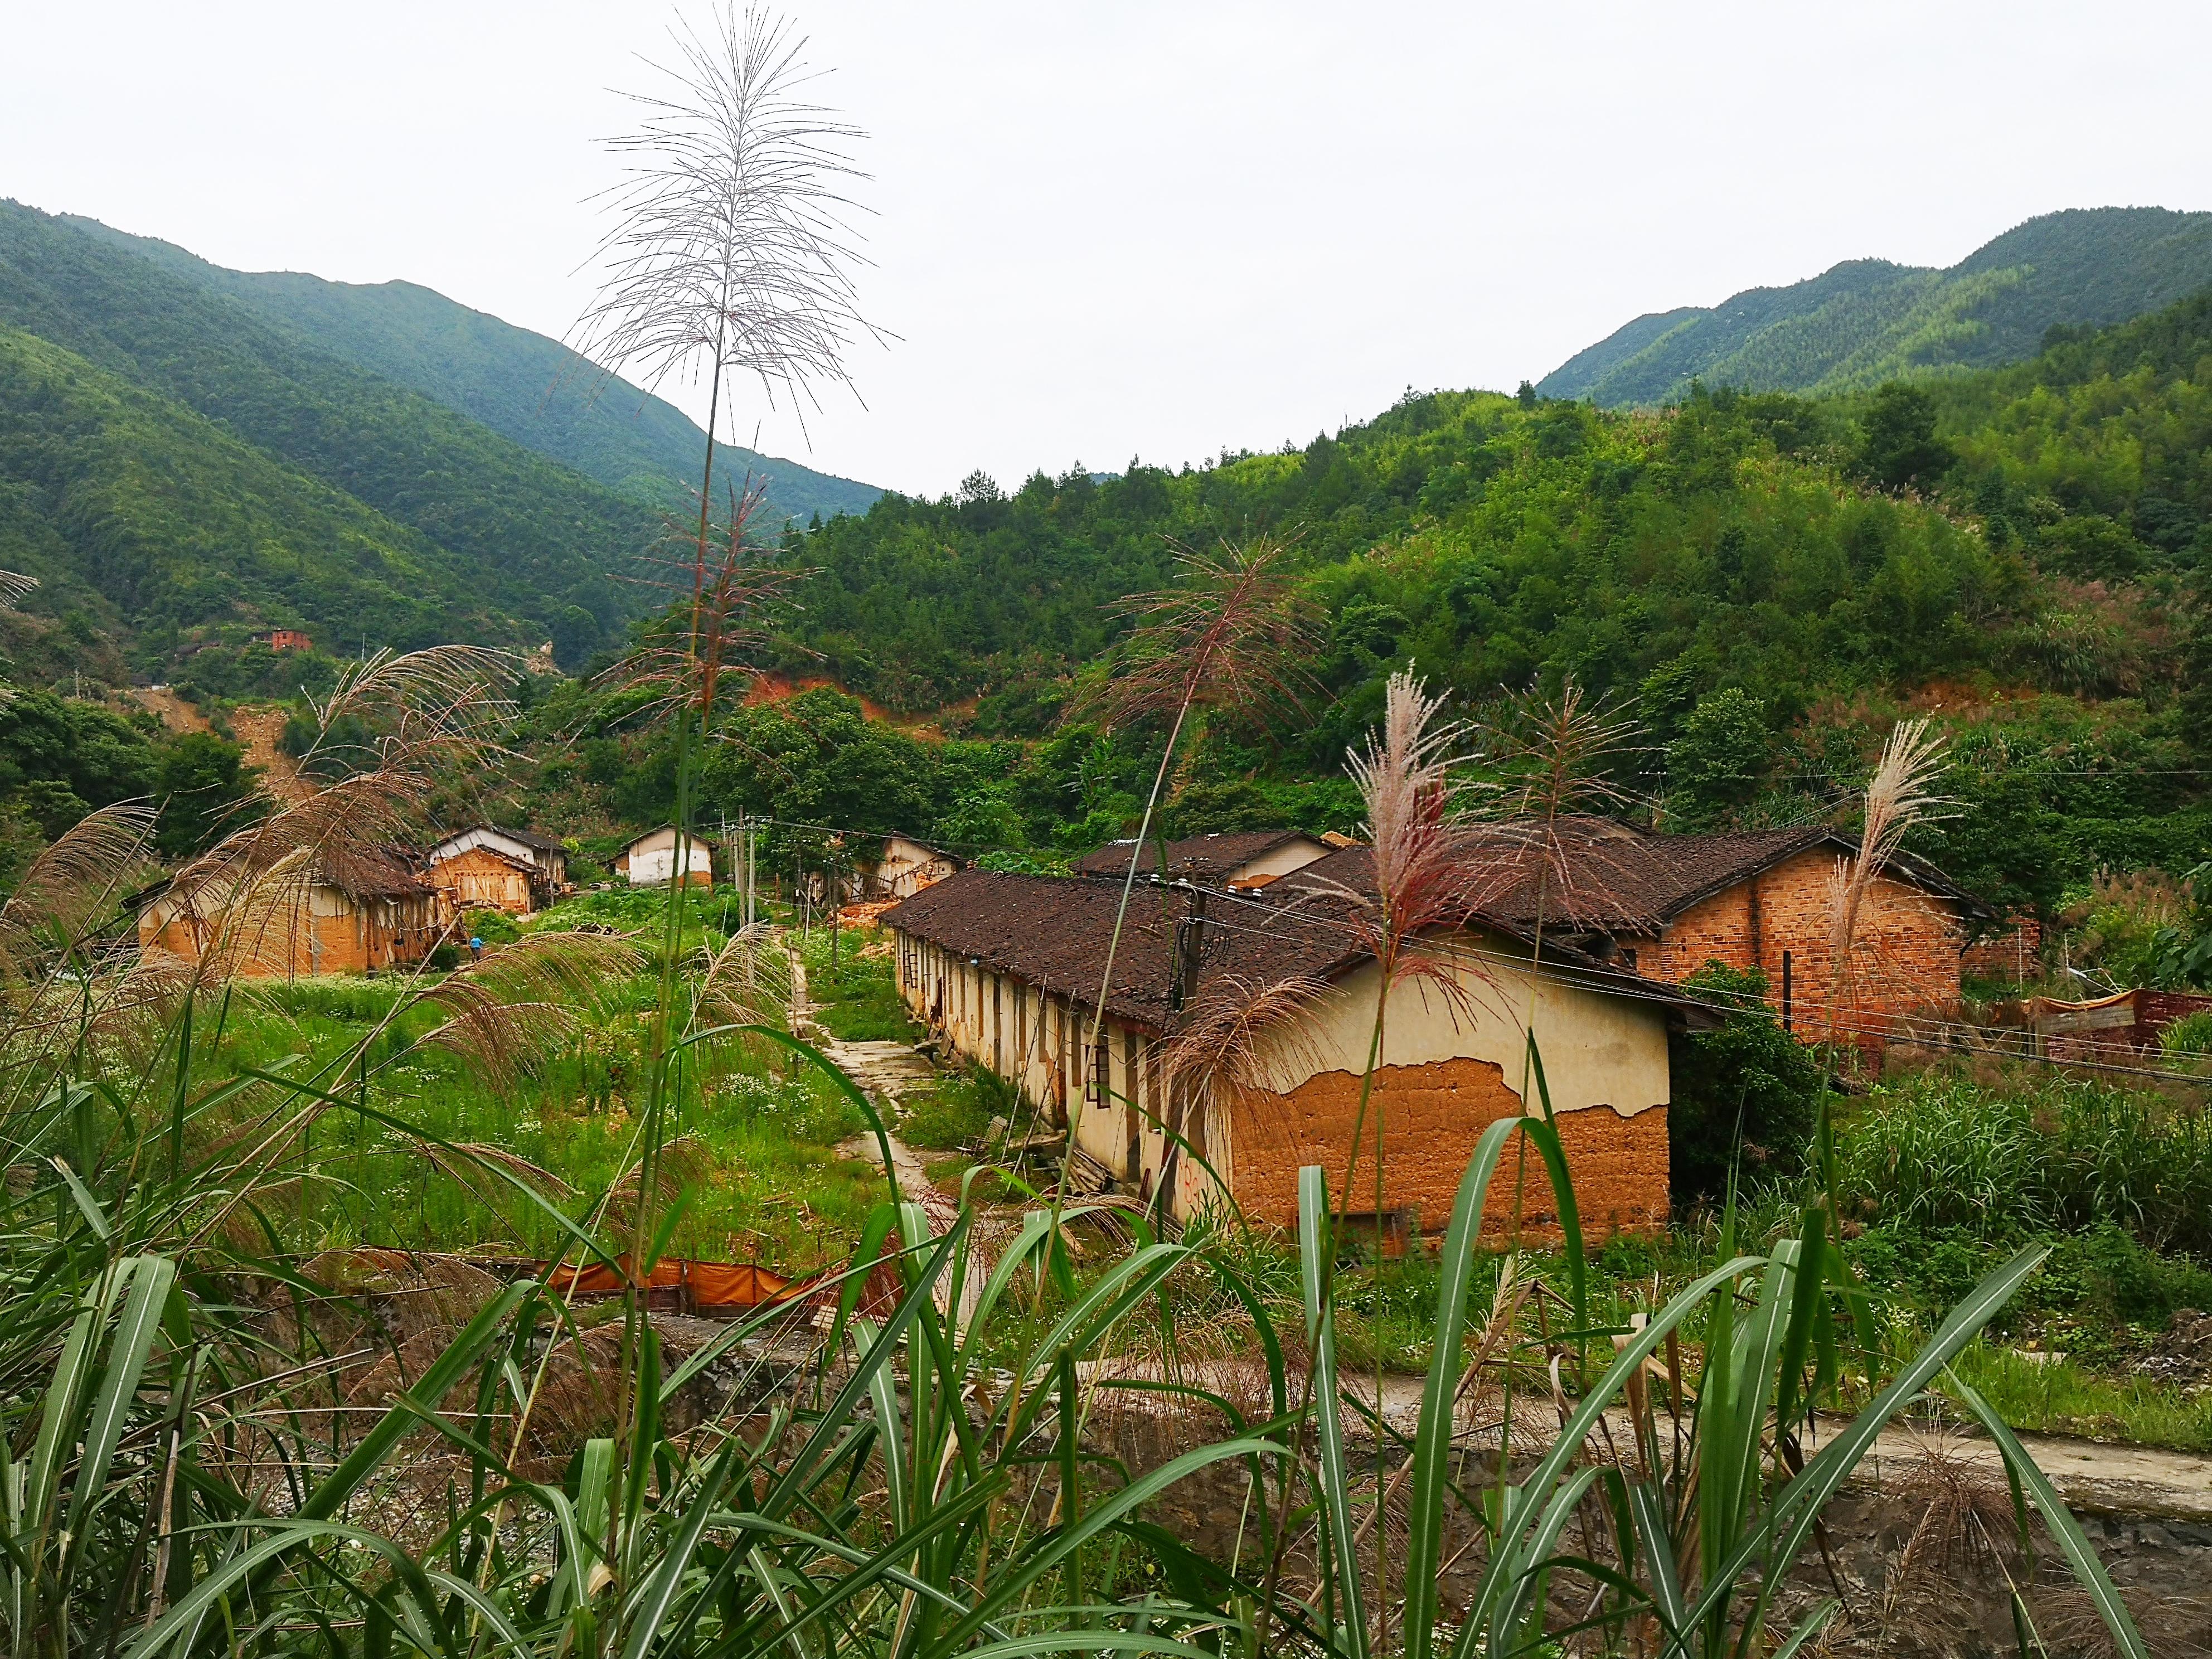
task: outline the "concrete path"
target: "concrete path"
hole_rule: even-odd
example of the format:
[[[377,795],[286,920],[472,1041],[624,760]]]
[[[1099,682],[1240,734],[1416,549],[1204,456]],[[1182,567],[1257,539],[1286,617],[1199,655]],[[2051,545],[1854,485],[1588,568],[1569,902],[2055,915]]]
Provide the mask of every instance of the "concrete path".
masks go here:
[[[2201,1525],[2212,1522],[2212,1455],[2021,1431],[2017,1437],[2072,1510],[2106,1516],[2148,1517]],[[1994,1444],[1975,1429],[1893,1424],[1881,1432],[1854,1479],[1881,1486],[1888,1470],[1907,1477],[1935,1462],[2003,1483],[2003,1463]],[[1386,1371],[1382,1378],[1383,1417],[1393,1429],[1410,1438],[1416,1430],[1425,1378]],[[1558,1419],[1549,1400],[1529,1399],[1515,1411],[1516,1443],[1524,1434],[1531,1449],[1557,1432]],[[1495,1448],[1498,1400],[1494,1391],[1463,1407],[1462,1431],[1480,1424],[1469,1439]],[[1373,1373],[1346,1373],[1340,1377],[1345,1394],[1371,1405],[1376,1394]],[[1625,1453],[1634,1443],[1626,1412],[1607,1413],[1613,1443]],[[1821,1416],[1808,1455],[1847,1425],[1848,1419]],[[1249,1384],[1257,1387],[1261,1378],[1255,1361]],[[1124,1407],[1141,1395],[1123,1395]]]
[[[806,966],[796,949],[791,951],[793,1014],[798,1029],[863,1091],[883,1114],[889,1137],[892,1164],[901,1196],[928,1211],[933,1231],[942,1231],[958,1207],[928,1181],[922,1156],[898,1139],[895,1132],[902,1094],[936,1079],[935,1067],[908,1044],[886,1040],[849,1042],[836,1037],[811,1018],[817,1007],[808,994]],[[854,1138],[838,1146],[841,1155],[879,1164],[883,1152],[872,1132]]]

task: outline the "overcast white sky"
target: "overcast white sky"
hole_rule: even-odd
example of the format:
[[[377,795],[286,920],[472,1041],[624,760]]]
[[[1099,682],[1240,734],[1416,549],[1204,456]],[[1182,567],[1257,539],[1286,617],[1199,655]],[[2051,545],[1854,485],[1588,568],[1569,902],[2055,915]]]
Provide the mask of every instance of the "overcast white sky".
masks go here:
[[[753,407],[762,447],[878,484],[936,495],[979,465],[1010,483],[1034,470],[1196,461],[1226,447],[1270,447],[1376,411],[1408,386],[1512,387],[1639,313],[1802,277],[1852,256],[1948,264],[2027,216],[2071,205],[2212,206],[2212,133],[2203,76],[2212,54],[2212,6],[2197,3],[1514,4],[944,3],[795,0],[829,98],[871,133],[869,313],[902,341],[854,360],[867,408],[833,400],[805,444],[793,421]],[[611,89],[650,84],[636,55],[666,57],[663,0],[381,0],[375,4],[0,1],[8,57],[0,101],[0,194],[173,240],[222,264],[367,282],[406,277],[521,325],[560,336],[586,299],[597,220],[584,198],[614,176],[595,140],[629,118]]]

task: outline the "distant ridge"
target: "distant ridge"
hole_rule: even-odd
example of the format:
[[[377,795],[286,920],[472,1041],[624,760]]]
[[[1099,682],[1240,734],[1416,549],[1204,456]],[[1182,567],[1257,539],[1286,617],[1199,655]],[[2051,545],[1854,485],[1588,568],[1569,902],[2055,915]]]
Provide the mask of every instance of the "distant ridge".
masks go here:
[[[704,438],[702,429],[677,407],[620,379],[607,377],[561,343],[472,309],[415,283],[350,284],[298,272],[242,272],[216,265],[173,244],[125,233],[89,218],[64,216],[66,222],[147,258],[303,333],[318,349],[421,394],[616,491],[655,507],[683,507],[696,487]],[[772,510],[799,520],[866,511],[881,492],[878,488],[740,447],[724,446],[717,454],[718,474],[764,478]]]
[[[2063,210],[2031,219],[1997,237],[1948,270],[1907,266],[1875,258],[1846,262],[1795,285],[1747,289],[1712,307],[1687,307],[1639,317],[1570,359],[1536,384],[1540,393],[1617,407],[1657,404],[1680,398],[1692,382],[1810,393],[1848,392],[1892,379],[2003,365],[2033,356],[2052,325],[2113,325],[2170,304],[2212,281],[2212,213],[2134,207]]]

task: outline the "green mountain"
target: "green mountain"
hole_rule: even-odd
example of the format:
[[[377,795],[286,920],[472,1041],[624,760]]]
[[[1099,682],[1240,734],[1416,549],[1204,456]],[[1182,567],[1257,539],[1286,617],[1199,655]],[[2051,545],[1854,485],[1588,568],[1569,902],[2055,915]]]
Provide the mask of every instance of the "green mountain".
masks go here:
[[[217,266],[167,242],[133,236],[85,218],[68,222],[236,301],[263,319],[296,331],[319,350],[409,388],[613,489],[660,507],[679,507],[694,498],[704,440],[701,428],[675,406],[618,378],[608,378],[560,343],[476,311],[414,283],[348,284],[294,272],[245,273]],[[723,445],[715,460],[719,474],[764,478],[772,510],[799,520],[865,511],[880,492],[876,488],[744,448]]]
[[[319,349],[301,331],[106,239],[14,203],[0,203],[0,325],[12,331],[0,420],[13,434],[0,486],[13,486],[5,520],[40,573],[97,593],[87,611],[140,642],[149,667],[172,652],[280,622],[333,641],[404,644],[469,636],[534,645],[574,606],[607,629],[642,608],[644,595],[625,580],[665,530],[661,514],[387,379]],[[141,574],[112,581],[115,559]],[[57,406],[69,423],[50,427]]]
[[[1895,719],[1936,711],[1952,744],[1943,791],[1962,807],[1923,848],[1993,903],[2051,906],[2100,866],[2190,871],[2212,846],[2212,289],[2124,325],[2060,337],[2029,362],[1826,398],[1701,388],[1656,415],[1535,396],[1450,392],[1419,395],[1337,434],[1192,469],[1036,476],[1006,491],[981,477],[939,501],[893,495],[805,539],[808,577],[777,668],[930,720],[940,738],[916,738],[828,689],[739,710],[706,776],[707,809],[878,833],[915,830],[950,844],[1083,848],[1127,830],[1143,808],[1159,729],[1104,731],[1060,718],[1113,670],[1123,597],[1172,581],[1171,540],[1204,548],[1275,532],[1316,619],[1304,702],[1237,720],[1201,713],[1165,812],[1174,834],[1295,822],[1312,830],[1352,828],[1343,757],[1379,714],[1388,675],[1409,667],[1470,711],[1498,711],[1502,693],[1574,680],[1641,728],[1614,781],[1673,824],[1787,824],[1838,811]],[[571,685],[549,703],[562,735],[550,739],[536,809],[546,817],[655,822],[669,810],[672,757],[620,701]]]
[[[251,445],[220,424],[48,340],[0,325],[0,565],[40,579],[40,605],[82,617],[107,631],[180,646],[193,631],[223,623],[303,625],[326,640],[357,638],[409,647],[462,638],[521,644],[516,623],[489,601],[482,561],[453,550]]]
[[[1852,260],[1793,286],[1747,289],[1713,308],[1686,307],[1640,318],[1571,358],[1536,385],[1544,396],[1587,398],[1603,406],[1656,405],[1681,398],[1693,380],[1746,389],[1825,392],[1863,389],[1894,378],[1928,376],[2004,364],[2033,356],[2051,326],[2113,324],[2170,304],[2212,279],[2212,212],[2181,213],[2151,207],[2067,210],[2033,218],[1999,236],[1948,270],[1903,266],[1881,259]]]

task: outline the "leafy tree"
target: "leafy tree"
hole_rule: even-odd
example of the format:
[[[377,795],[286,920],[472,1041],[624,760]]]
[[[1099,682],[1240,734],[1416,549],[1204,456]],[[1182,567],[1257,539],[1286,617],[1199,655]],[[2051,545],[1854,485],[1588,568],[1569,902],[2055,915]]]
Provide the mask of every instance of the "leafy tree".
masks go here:
[[[603,633],[599,617],[580,605],[571,604],[556,613],[552,619],[550,630],[555,663],[565,672],[572,674],[580,672],[600,645]]]
[[[1789,1178],[1802,1167],[1813,1129],[1822,1070],[1806,1047],[1782,1028],[1765,1002],[1768,981],[1758,970],[1738,970],[1715,960],[1682,981],[1684,989],[1728,1007],[1718,1030],[1674,1034],[1669,1040],[1672,1090],[1668,1114],[1670,1188],[1677,1205],[1714,1201],[1724,1194],[1733,1170],[1743,1185]]]
[[[106,708],[34,691],[18,693],[0,707],[0,801],[15,803],[49,840],[65,831],[88,811],[151,793],[157,769],[154,731]]]
[[[1936,434],[1936,416],[1934,402],[1924,390],[1903,381],[1892,381],[1877,389],[1863,416],[1856,465],[1863,477],[1890,490],[1933,483],[1956,462],[1956,453]]]
[[[1755,796],[1767,771],[1773,739],[1761,702],[1731,686],[1700,699],[1682,723],[1680,734],[1668,748],[1668,809],[1688,823],[1703,826],[1720,822]]]
[[[161,805],[156,836],[157,848],[165,857],[181,860],[202,849],[220,834],[237,825],[237,804],[253,794],[254,770],[244,765],[242,748],[209,732],[194,732],[179,735],[163,745],[155,775],[155,793]]]

